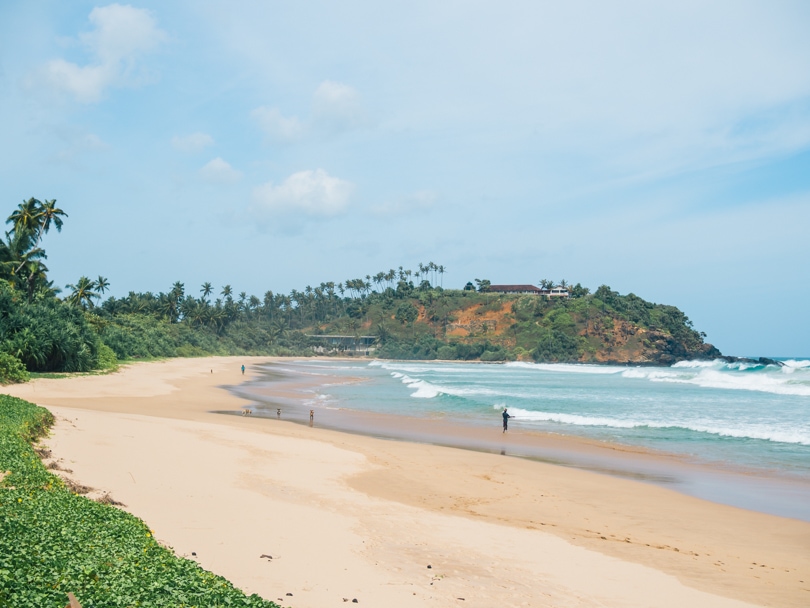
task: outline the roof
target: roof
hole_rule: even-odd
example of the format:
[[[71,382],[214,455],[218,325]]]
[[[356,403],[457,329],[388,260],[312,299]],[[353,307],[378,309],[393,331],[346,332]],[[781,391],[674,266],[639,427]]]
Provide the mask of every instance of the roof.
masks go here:
[[[375,339],[379,336],[367,335],[361,335],[357,336],[353,335],[322,334],[307,334],[307,337],[314,338],[329,338],[352,339]]]
[[[537,287],[533,285],[489,285],[489,291],[510,291],[533,292],[540,292],[541,290]]]

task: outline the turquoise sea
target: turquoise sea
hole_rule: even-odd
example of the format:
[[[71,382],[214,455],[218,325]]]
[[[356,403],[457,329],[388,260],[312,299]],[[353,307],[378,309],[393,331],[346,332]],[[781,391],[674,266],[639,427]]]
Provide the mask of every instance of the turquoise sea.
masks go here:
[[[720,501],[810,520],[810,359],[783,359],[780,366],[717,360],[681,362],[669,367],[649,367],[516,363],[499,364],[386,361],[337,361],[318,359],[275,363],[267,368],[274,373],[311,376],[315,384],[302,390],[303,408],[315,409],[318,420],[335,421],[335,412],[361,411],[441,421],[499,431],[503,407],[515,418],[509,422],[511,431],[574,436],[663,454],[688,467],[659,472],[662,479],[673,478],[680,489]],[[504,444],[511,455],[542,456],[540,452],[523,453]],[[257,414],[267,410],[258,398]]]

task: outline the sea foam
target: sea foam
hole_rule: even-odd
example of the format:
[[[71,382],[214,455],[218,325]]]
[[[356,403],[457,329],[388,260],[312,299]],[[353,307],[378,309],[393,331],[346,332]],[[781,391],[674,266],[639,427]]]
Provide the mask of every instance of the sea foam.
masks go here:
[[[620,373],[626,368],[617,366],[582,364],[548,363],[510,362],[505,364],[506,367],[511,368],[524,369],[538,371],[589,374],[615,374]]]
[[[740,439],[752,439],[791,444],[810,445],[810,430],[778,427],[753,423],[742,423],[725,425],[719,424],[715,421],[686,420],[670,420],[658,421],[638,419],[626,419],[539,411],[510,407],[509,412],[517,421],[558,423],[565,425],[622,429],[648,428],[653,429],[676,429]],[[504,404],[495,404],[492,409],[499,410],[504,409]]]
[[[809,366],[804,365],[804,360],[789,367],[762,366],[740,367],[735,368],[723,361],[695,361],[675,363],[671,368],[631,368],[622,373],[623,377],[646,379],[655,382],[665,382],[691,384],[705,388],[756,391],[782,395],[810,396],[810,374],[805,373]]]

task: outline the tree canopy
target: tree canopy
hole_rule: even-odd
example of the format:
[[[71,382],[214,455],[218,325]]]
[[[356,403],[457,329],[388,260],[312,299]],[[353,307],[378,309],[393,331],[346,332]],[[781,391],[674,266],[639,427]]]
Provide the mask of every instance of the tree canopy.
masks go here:
[[[117,359],[224,354],[310,355],[320,347],[316,335],[373,336],[375,355],[394,358],[568,361],[636,361],[659,362],[719,354],[676,307],[648,303],[634,294],[622,295],[603,285],[593,293],[578,283],[569,288],[570,298],[549,298],[532,295],[491,294],[489,279],[469,280],[461,291],[442,287],[446,266],[432,262],[420,263],[415,271],[401,266],[335,282],[327,281],[285,294],[267,290],[262,297],[236,290],[229,283],[218,288],[208,281],[190,291],[178,280],[166,290],[105,297],[112,284],[106,277],[82,275],[62,292],[49,281],[43,239],[53,226],[60,233],[68,216],[53,200],[23,200],[7,219],[8,230],[0,241],[0,354],[5,354],[3,369],[17,369],[15,360],[27,371],[84,371],[114,366]],[[539,284],[548,290],[556,284],[545,278]]]

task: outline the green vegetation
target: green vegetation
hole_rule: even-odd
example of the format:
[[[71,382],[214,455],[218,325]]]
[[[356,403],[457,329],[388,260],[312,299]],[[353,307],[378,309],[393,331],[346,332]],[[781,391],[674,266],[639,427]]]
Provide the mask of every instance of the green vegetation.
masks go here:
[[[489,279],[475,279],[460,290],[443,289],[444,266],[420,263],[417,272],[401,268],[336,283],[327,282],[285,295],[268,291],[261,298],[223,286],[218,294],[208,281],[191,294],[180,281],[159,294],[130,292],[125,298],[103,297],[111,284],[106,278],[81,276],[64,297],[48,278],[42,241],[53,226],[60,232],[66,215],[53,200],[44,203],[32,198],[19,205],[6,222],[12,226],[0,243],[0,384],[27,381],[31,375],[114,371],[121,360],[221,354],[312,355],[315,348],[344,354],[314,335],[342,336],[343,344],[373,336],[375,355],[384,358],[501,361],[517,360],[599,362],[670,363],[681,359],[720,356],[677,308],[647,302],[633,294],[623,296],[603,285],[593,293],[579,284],[569,288],[570,298],[493,293]],[[99,504],[71,493],[59,478],[46,471],[29,443],[44,433],[51,420],[48,411],[12,397],[0,396],[0,605],[20,607],[65,606],[67,592],[74,592],[84,606],[275,606],[255,596],[248,597],[224,580],[159,546],[143,522],[108,505]],[[556,284],[544,278],[542,287],[549,290]]]
[[[6,221],[12,227],[0,243],[0,355],[0,383],[25,381],[27,372],[80,372],[115,369],[119,361],[184,356],[225,355],[312,355],[314,347],[332,348],[311,335],[375,336],[375,355],[385,358],[502,361],[510,360],[668,363],[687,358],[720,356],[677,308],[650,303],[632,294],[622,296],[604,285],[591,294],[587,287],[544,279],[539,282],[545,290],[559,285],[569,290],[570,298],[492,293],[490,280],[476,278],[460,290],[443,289],[444,266],[430,262],[413,271],[401,267],[339,282],[327,282],[285,295],[267,291],[261,298],[223,286],[219,292],[207,281],[196,292],[178,281],[165,292],[129,293],[125,298],[103,297],[110,285],[106,278],[80,277],[63,298],[48,279],[42,240],[52,226],[61,231],[66,214],[52,201],[27,200]]]
[[[224,579],[200,568],[196,563],[176,556],[170,550],[159,545],[148,528],[141,520],[112,506],[98,503],[72,493],[59,478],[48,472],[29,443],[45,433],[53,418],[47,410],[16,398],[0,395],[0,605],[18,608],[61,608],[67,604],[67,592],[73,592],[84,608],[148,607],[222,607],[271,608],[277,605],[254,595],[248,597]]]
[[[8,353],[0,352],[0,384],[6,384],[27,382],[30,378],[30,374],[20,360]]]

